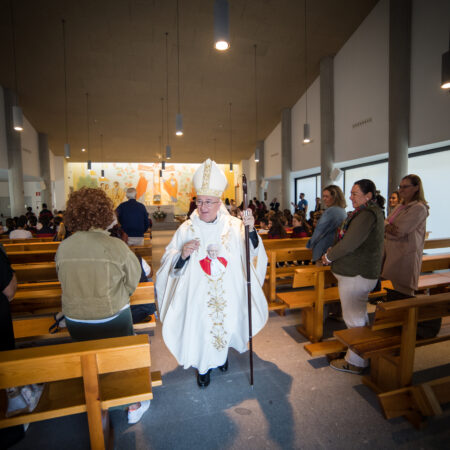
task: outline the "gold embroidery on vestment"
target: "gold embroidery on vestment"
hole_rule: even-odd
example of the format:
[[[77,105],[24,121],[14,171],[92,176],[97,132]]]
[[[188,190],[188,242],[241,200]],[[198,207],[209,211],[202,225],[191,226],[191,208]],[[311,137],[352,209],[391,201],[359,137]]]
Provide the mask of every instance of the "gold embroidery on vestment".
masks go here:
[[[212,344],[216,350],[221,351],[227,348],[228,343],[227,338],[227,332],[224,327],[224,320],[226,316],[225,311],[227,306],[227,302],[224,296],[225,294],[222,285],[223,279],[222,280],[223,275],[216,279],[208,278],[208,282],[209,286],[208,293],[209,298],[207,304],[209,310],[208,314],[212,323],[212,327],[210,331],[212,338]]]

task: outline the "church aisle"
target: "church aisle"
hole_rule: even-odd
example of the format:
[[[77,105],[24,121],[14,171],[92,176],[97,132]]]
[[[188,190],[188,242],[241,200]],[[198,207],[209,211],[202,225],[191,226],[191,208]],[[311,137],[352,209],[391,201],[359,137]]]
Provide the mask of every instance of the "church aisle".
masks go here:
[[[154,389],[154,397],[149,410],[138,424],[131,426],[127,424],[125,410],[115,410],[110,413],[115,432],[115,449],[151,449],[326,449],[367,448],[400,449],[442,448],[450,438],[450,409],[445,407],[443,416],[431,419],[423,430],[417,431],[403,419],[387,421],[382,415],[376,396],[362,384],[360,376],[336,372],[329,368],[325,358],[311,359],[303,349],[304,339],[295,329],[300,319],[299,312],[293,311],[282,317],[272,312],[266,326],[254,339],[255,389],[249,387],[248,355],[230,351],[228,373],[212,370],[210,387],[200,390],[197,385],[194,368],[186,370],[179,366],[164,344],[161,323],[150,333],[152,368],[162,372],[163,386]],[[69,417],[31,424],[24,440],[13,449],[60,449],[63,442],[65,450],[88,448],[87,422],[83,414]],[[444,355],[450,354],[450,341],[417,350],[416,381],[422,381],[430,374],[428,368],[437,365]],[[153,238],[153,261],[158,268],[161,256],[175,231],[154,231]],[[439,368],[439,376],[450,375],[450,364]],[[328,320],[326,330],[328,336],[332,331]]]

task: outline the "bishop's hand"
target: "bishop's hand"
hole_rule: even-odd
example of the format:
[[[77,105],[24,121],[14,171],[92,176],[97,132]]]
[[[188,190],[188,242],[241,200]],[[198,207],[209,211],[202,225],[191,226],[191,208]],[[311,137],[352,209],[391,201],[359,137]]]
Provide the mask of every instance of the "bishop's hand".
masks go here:
[[[198,249],[200,245],[200,241],[196,239],[194,239],[184,244],[181,256],[183,260],[187,259],[194,251],[198,250]]]
[[[254,230],[255,219],[254,219],[252,211],[250,208],[248,208],[241,213],[242,221],[243,219],[244,226],[249,226],[249,230],[250,232]]]

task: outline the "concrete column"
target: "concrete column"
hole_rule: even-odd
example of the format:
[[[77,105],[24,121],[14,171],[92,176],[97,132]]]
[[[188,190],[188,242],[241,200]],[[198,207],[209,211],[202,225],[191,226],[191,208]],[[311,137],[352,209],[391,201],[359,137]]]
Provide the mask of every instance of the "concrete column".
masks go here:
[[[256,163],[256,181],[257,185],[256,194],[258,200],[263,201],[264,199],[264,190],[261,186],[264,181],[264,141],[262,140],[257,142],[257,148],[259,148],[260,154],[260,159],[258,163]]]
[[[411,0],[398,0],[389,2],[389,110],[389,149],[388,190],[389,194],[396,190],[401,178],[408,173],[408,152],[410,108],[410,59],[411,37]]]
[[[326,186],[332,183],[330,177],[334,164],[334,148],[335,144],[334,131],[334,59],[330,55],[322,59],[320,63],[320,109],[321,131],[321,190]]]
[[[45,184],[45,188],[41,190],[42,203],[46,203],[49,209],[53,210],[54,205],[52,203],[53,196],[52,195],[51,173],[50,168],[50,158],[48,146],[48,138],[47,134],[39,133],[39,153],[40,171],[40,175],[42,180]]]
[[[21,215],[25,213],[24,188],[22,158],[21,132],[15,131],[13,127],[12,107],[16,105],[17,97],[15,93],[9,89],[4,89],[4,97],[5,119],[6,135],[8,162],[8,181],[11,212],[12,217]]]
[[[290,209],[290,180],[292,155],[292,137],[291,114],[291,108],[285,108],[282,110],[281,127],[281,174],[282,178],[281,183],[281,199],[279,199],[281,210],[286,209]]]

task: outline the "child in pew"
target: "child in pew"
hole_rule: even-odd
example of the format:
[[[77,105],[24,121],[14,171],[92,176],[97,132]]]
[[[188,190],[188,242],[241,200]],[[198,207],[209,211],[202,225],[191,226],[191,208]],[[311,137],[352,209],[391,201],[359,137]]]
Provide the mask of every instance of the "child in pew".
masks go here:
[[[133,324],[141,322],[147,319],[156,312],[156,306],[153,302],[153,304],[139,305],[130,305],[133,322]],[[141,266],[141,276],[139,282],[146,282],[153,281],[151,277],[151,268],[148,264],[140,255],[136,255],[137,259],[138,259]],[[109,232],[112,237],[116,237],[122,240],[127,244],[128,236],[120,226],[117,222],[114,226],[109,229]]]

